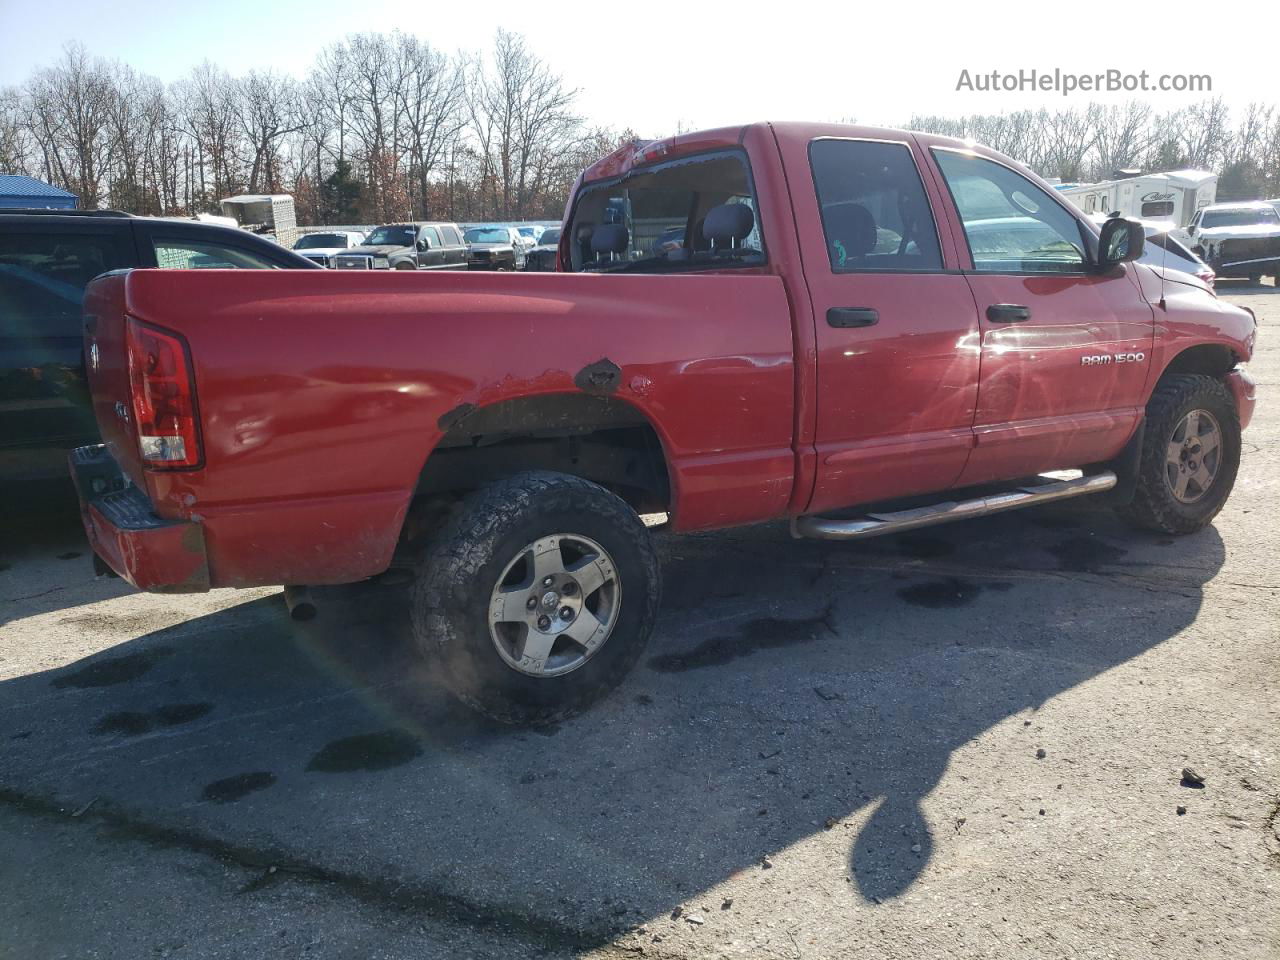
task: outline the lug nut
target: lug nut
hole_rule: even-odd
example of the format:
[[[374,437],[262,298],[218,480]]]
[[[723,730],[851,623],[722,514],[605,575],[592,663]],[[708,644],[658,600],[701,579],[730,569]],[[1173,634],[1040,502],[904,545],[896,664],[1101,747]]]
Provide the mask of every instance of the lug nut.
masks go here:
[[[547,615],[543,615],[538,618],[537,623],[539,629],[544,630],[548,629],[551,623],[550,619]]]
[[[536,597],[530,596],[527,601],[526,606],[527,610],[532,610],[537,607],[538,601]]]
[[[568,606],[561,607],[559,614],[561,619],[567,621],[572,619],[574,615],[572,608]]]
[[[545,576],[542,581],[542,585],[545,587],[549,587],[553,585],[554,581],[554,576]]]
[[[577,588],[576,584],[571,581],[565,583],[562,588],[562,593],[567,596],[571,596],[576,592]]]

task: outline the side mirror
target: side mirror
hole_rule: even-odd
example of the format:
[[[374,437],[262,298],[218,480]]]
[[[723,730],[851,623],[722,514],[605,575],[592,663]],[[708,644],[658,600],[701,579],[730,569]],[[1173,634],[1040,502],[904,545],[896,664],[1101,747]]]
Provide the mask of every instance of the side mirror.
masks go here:
[[[1121,263],[1136,260],[1142,255],[1145,244],[1145,233],[1140,223],[1117,217],[1106,220],[1102,226],[1099,245],[1098,268],[1104,270]]]
[[[430,249],[430,244],[428,239],[424,237],[425,238],[419,238],[417,242],[417,249],[424,252]]]

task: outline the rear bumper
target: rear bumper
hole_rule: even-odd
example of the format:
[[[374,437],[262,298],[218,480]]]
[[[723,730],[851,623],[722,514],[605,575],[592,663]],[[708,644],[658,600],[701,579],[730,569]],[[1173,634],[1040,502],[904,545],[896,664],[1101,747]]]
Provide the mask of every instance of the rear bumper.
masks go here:
[[[1227,385],[1233,394],[1237,407],[1242,430],[1248,426],[1253,415],[1256,404],[1256,382],[1243,368],[1236,368],[1229,373],[1225,379]]]
[[[140,590],[170,593],[207,592],[210,588],[209,567],[203,528],[197,523],[168,521],[156,515],[145,493],[126,481],[104,444],[76,448],[68,457],[79,500],[83,525],[95,555],[116,573]]]

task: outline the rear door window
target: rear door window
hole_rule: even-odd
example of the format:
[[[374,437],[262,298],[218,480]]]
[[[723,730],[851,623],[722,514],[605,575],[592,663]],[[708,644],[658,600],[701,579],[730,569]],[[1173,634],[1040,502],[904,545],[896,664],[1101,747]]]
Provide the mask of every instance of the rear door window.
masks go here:
[[[461,238],[457,230],[453,226],[445,225],[440,228],[446,244],[452,246],[456,246],[462,243]]]
[[[131,244],[122,231],[73,233],[38,230],[0,231],[0,338],[80,337],[81,333],[81,311],[84,289],[90,280],[104,272],[134,265]]]
[[[229,245],[174,238],[154,237],[153,242],[157,266],[164,269],[280,269],[278,264],[255,252]]]
[[[810,143],[810,159],[831,268],[835,272],[872,272],[888,270],[935,271],[943,269],[940,248],[932,212],[910,149],[905,144],[832,139],[822,139]]]

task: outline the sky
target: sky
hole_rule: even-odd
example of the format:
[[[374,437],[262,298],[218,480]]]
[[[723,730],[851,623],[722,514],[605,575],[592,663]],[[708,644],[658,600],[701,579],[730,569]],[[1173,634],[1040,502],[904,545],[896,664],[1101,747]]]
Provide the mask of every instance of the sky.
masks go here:
[[[914,113],[951,115],[1122,101],[1134,94],[957,91],[961,75],[1026,70],[1088,74],[1109,70],[1151,74],[1203,73],[1212,76],[1212,92],[1238,108],[1252,101],[1280,102],[1273,62],[1252,46],[1244,56],[1238,43],[1203,38],[1204,4],[1168,1],[1107,15],[1097,6],[1075,15],[1066,4],[1011,3],[959,4],[856,3],[644,2],[577,4],[543,0],[464,2],[373,0],[227,0],[163,3],[147,0],[63,0],[46,6],[29,0],[0,0],[0,87],[15,84],[59,58],[63,44],[77,40],[95,55],[120,59],[167,82],[180,78],[205,57],[234,74],[266,68],[303,76],[319,50],[352,32],[400,30],[416,34],[443,51],[487,48],[498,26],[524,34],[531,49],[580,91],[578,111],[592,123],[634,129],[641,137],[764,119],[828,120],[902,126]],[[1205,93],[1150,93],[1138,95],[1164,110],[1188,105]],[[1239,24],[1252,19],[1242,7],[1231,16]],[[1249,2],[1263,23],[1267,4]]]

